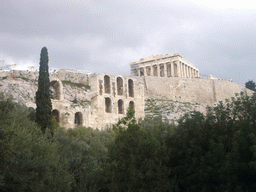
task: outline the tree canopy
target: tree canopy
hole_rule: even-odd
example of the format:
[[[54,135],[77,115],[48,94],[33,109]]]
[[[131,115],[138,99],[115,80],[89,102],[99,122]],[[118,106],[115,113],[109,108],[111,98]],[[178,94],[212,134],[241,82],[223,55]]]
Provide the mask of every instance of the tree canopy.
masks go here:
[[[245,87],[251,90],[256,91],[256,85],[254,81],[253,80],[249,80],[249,81],[245,83]]]

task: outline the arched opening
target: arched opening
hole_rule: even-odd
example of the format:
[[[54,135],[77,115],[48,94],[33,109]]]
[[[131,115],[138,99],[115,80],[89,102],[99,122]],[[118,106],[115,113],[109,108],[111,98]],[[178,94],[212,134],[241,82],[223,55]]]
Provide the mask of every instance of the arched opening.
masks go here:
[[[61,95],[60,90],[60,83],[58,81],[54,80],[55,81],[51,81],[50,86],[51,84],[51,90],[50,88],[51,91],[52,99],[60,100],[60,93]]]
[[[123,79],[121,77],[117,77],[117,95],[123,95]]]
[[[133,101],[130,101],[129,104],[129,108],[133,110],[134,112],[135,110],[135,106]]]
[[[78,126],[81,126],[83,123],[83,116],[81,112],[76,112],[75,115],[74,124]]]
[[[111,90],[110,87],[110,77],[107,75],[105,75],[104,78],[104,87],[105,93],[111,94],[109,93],[111,93],[110,90]]]
[[[128,87],[129,97],[134,97],[134,89],[133,80],[129,79],[128,82]]]
[[[55,110],[52,110],[52,115],[59,124],[60,119],[59,118],[59,111],[57,109],[53,109]]]
[[[118,114],[124,114],[124,107],[123,100],[119,99],[121,100],[118,100]]]
[[[105,97],[105,110],[107,113],[111,113],[112,112],[111,99],[107,97],[106,99]]]

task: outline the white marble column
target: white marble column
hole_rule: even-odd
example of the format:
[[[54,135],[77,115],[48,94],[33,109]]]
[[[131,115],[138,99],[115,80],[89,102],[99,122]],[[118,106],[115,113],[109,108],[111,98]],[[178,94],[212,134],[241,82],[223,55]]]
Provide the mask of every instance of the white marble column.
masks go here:
[[[164,77],[167,77],[167,64],[165,63],[163,64],[164,68]]]
[[[160,66],[161,65],[157,64],[157,77],[160,77]]]
[[[171,62],[171,77],[174,77],[174,64],[175,63]]]

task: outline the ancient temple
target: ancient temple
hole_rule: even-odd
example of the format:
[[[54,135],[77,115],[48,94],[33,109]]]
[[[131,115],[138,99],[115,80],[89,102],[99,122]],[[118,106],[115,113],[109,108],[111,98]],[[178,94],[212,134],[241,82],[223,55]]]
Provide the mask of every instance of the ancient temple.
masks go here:
[[[167,77],[171,77],[192,78],[198,78],[199,76],[199,69],[195,67],[195,65],[186,60],[178,53],[177,53],[173,55],[166,54],[162,55],[152,55],[146,58],[143,58],[136,62],[134,62],[130,63],[131,69],[131,75],[134,76],[148,76]]]

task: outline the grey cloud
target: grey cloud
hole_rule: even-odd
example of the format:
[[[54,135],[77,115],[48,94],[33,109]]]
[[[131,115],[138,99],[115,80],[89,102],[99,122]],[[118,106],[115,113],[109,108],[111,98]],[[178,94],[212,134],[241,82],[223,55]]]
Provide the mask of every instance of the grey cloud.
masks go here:
[[[174,2],[168,1],[141,0],[133,1],[122,1],[112,0],[108,1],[78,0],[50,0],[34,1],[30,0],[22,1],[9,0],[2,2],[0,9],[1,19],[0,44],[1,59],[9,58],[18,61],[22,58],[34,61],[37,66],[41,47],[46,46],[49,52],[51,66],[55,68],[64,68],[85,69],[98,73],[107,72],[113,74],[120,74],[129,75],[129,62],[154,54],[172,54],[178,52],[198,67],[202,74],[211,74],[223,77],[232,78],[241,84],[248,79],[252,79],[255,68],[252,62],[256,59],[254,55],[255,45],[256,11],[252,10],[247,12],[229,9],[221,11],[208,8],[183,1]]]

